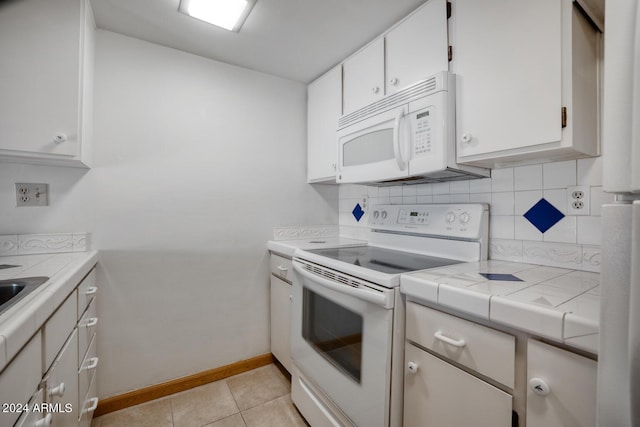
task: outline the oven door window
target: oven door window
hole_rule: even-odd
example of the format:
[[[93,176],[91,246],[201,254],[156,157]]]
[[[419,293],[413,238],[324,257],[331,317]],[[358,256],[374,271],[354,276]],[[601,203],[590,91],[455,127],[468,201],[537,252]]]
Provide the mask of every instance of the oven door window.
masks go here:
[[[320,295],[305,287],[303,291],[303,311],[302,334],[304,339],[323,357],[359,384],[361,383],[362,346],[363,322],[362,316]]]

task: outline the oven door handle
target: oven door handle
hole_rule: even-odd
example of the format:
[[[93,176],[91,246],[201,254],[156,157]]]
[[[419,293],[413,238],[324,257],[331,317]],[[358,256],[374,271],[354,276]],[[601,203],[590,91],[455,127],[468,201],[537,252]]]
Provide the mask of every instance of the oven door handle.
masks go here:
[[[302,268],[299,264],[294,261],[293,264],[294,270],[304,277],[334,291],[349,295],[385,308],[389,309],[393,307],[393,302],[390,296],[391,292],[387,293],[378,293],[375,291],[370,291],[359,288],[355,288],[350,286],[336,283],[323,277],[312,274]]]

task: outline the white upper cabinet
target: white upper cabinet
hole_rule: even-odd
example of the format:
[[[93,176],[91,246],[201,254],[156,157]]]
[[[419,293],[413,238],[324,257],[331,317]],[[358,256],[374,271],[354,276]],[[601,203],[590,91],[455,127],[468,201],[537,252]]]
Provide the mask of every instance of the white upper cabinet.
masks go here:
[[[447,4],[446,0],[431,0],[395,27],[385,35],[385,63],[386,69],[385,94],[388,95],[439,72],[448,69]]]
[[[343,79],[344,84],[343,91],[344,114],[347,114],[376,101],[384,96],[384,38],[379,38],[370,44],[345,61],[343,65],[344,75]]]
[[[534,160],[550,161],[599,155],[598,136],[599,121],[598,102],[598,60],[600,53],[600,33],[571,0],[540,0],[527,2],[516,0],[454,0],[451,35],[453,48],[452,70],[456,75],[456,128],[458,162],[485,167],[495,167]]]
[[[307,90],[308,97],[307,106],[308,121],[307,126],[307,179],[309,183],[326,182],[335,182],[337,147],[336,132],[339,118],[342,113],[342,66],[338,65],[310,84]]]
[[[24,0],[11,2],[4,2],[0,8],[0,52],[2,59],[0,66],[0,157],[4,160],[84,167],[88,167],[91,111],[91,100],[94,24],[88,0]]]
[[[396,25],[349,58],[344,63],[343,114],[348,114],[436,73],[448,69],[447,0],[430,0]]]

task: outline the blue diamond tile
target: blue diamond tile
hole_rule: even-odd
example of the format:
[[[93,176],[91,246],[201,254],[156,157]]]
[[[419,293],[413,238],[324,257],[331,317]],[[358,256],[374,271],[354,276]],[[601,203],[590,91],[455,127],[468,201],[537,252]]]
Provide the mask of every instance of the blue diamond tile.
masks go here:
[[[482,276],[488,279],[488,280],[497,281],[518,281],[522,282],[523,280],[512,274],[487,273],[478,273]]]
[[[542,198],[524,214],[524,217],[542,233],[544,233],[562,219],[565,215],[556,208],[550,203],[546,199]]]
[[[352,211],[352,213],[356,220],[358,223],[364,214],[365,213],[360,204],[358,202]]]

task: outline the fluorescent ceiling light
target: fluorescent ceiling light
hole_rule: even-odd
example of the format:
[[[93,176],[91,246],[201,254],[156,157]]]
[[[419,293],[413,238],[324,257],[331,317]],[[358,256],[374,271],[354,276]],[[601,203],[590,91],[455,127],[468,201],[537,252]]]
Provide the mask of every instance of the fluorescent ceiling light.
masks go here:
[[[238,32],[243,24],[254,5],[257,0],[181,0],[179,10],[183,13],[195,18],[230,31]]]

